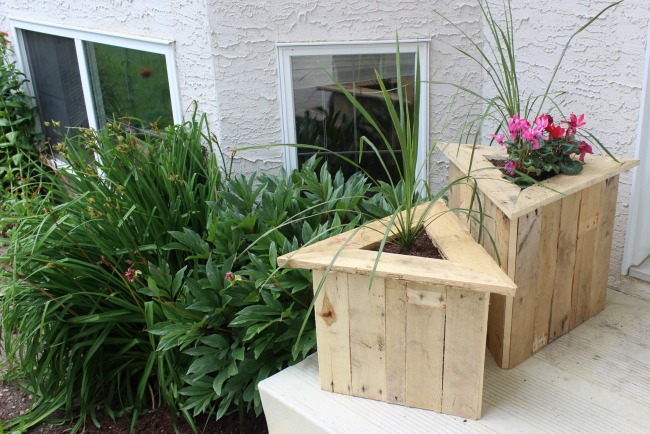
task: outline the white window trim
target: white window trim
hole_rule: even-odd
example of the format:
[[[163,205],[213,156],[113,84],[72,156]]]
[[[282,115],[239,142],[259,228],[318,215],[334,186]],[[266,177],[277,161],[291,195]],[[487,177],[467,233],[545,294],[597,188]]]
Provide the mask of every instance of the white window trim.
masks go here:
[[[644,193],[647,198],[647,189],[650,184],[650,62],[650,44],[646,50],[645,63],[635,150],[635,158],[641,159],[641,165],[632,170],[633,180],[630,201],[630,209],[628,219],[622,263],[622,274],[628,275],[630,267],[638,265],[650,254],[650,249],[644,246],[644,241],[650,244],[650,240],[643,240],[643,237],[650,238],[650,228],[642,228],[643,224],[648,225],[648,218],[650,218],[650,203],[644,203]],[[650,42],[650,27],[649,25],[647,38]]]
[[[32,31],[69,38],[75,41],[85,103],[90,127],[97,128],[97,124],[87,62],[83,49],[83,42],[90,42],[116,46],[165,55],[173,117],[175,123],[182,123],[183,115],[176,69],[174,41],[118,34],[69,26],[36,21],[13,17],[9,17],[10,28],[12,36],[15,42],[16,52],[19,69],[24,72],[27,78],[31,83],[31,76],[28,66],[24,40],[22,30]],[[33,97],[34,93],[30,85],[29,90]]]
[[[296,56],[335,55],[349,55],[395,53],[396,40],[372,42],[368,41],[358,42],[281,43],[275,45],[278,52],[279,65],[278,69],[280,85],[280,92],[282,131],[283,143],[290,144],[296,143],[295,115],[291,71],[291,57]],[[420,130],[418,140],[419,145],[417,167],[418,179],[423,181],[423,186],[428,183],[429,124],[429,90],[428,81],[429,73],[428,52],[429,46],[428,41],[416,40],[400,40],[399,45],[400,53],[417,53],[419,57],[421,81],[421,101],[419,125]],[[297,148],[290,146],[284,146],[283,151],[284,166],[288,173],[298,168]]]

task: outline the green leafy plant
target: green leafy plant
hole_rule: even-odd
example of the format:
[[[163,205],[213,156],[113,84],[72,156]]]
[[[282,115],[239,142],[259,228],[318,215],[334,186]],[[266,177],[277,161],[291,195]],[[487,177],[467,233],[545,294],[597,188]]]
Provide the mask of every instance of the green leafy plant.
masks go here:
[[[40,156],[40,147],[44,136],[36,131],[36,111],[33,98],[25,93],[23,86],[27,80],[17,68],[15,61],[13,61],[7,33],[0,32],[0,202],[0,212],[7,212],[8,205],[19,199],[29,198],[39,190]],[[0,234],[3,230],[4,224],[0,224]]]
[[[49,178],[49,202],[44,201],[28,215],[12,217],[8,252],[3,256],[0,280],[8,279],[0,293],[2,304],[2,337],[12,377],[19,379],[34,396],[34,405],[30,412],[4,427],[33,426],[61,409],[65,418],[79,417],[78,429],[88,416],[95,421],[98,408],[115,417],[132,411],[134,422],[142,411],[163,405],[182,412],[177,393],[183,384],[179,373],[190,360],[179,351],[157,352],[158,339],[146,329],[165,319],[163,306],[183,297],[185,288],[178,285],[179,278],[168,282],[159,279],[159,287],[168,291],[154,296],[143,290],[150,264],[168,268],[180,276],[187,265],[185,253],[164,247],[174,241],[172,233],[192,230],[203,233],[212,212],[207,203],[215,200],[224,178],[211,147],[216,145],[204,117],[190,121],[164,130],[139,133],[120,123],[111,123],[105,131],[84,130],[73,138],[65,138],[56,148],[68,165],[54,173],[43,174]]]
[[[160,336],[158,351],[163,352],[179,349],[193,361],[183,372],[184,387],[178,391],[183,398],[183,408],[195,414],[213,413],[219,418],[234,407],[241,411],[252,406],[259,415],[261,407],[257,383],[274,373],[301,360],[315,348],[314,324],[308,308],[313,297],[310,273],[300,270],[278,269],[276,262],[278,256],[357,226],[365,220],[360,208],[364,204],[378,201],[366,198],[369,185],[360,173],[345,180],[340,171],[333,177],[324,164],[317,173],[318,160],[310,158],[300,171],[294,171],[291,175],[239,177],[230,179],[212,206],[213,211],[206,238],[191,230],[171,233],[176,240],[166,248],[184,253],[192,265],[182,272],[186,296],[162,307],[167,319],[149,328],[150,332]],[[165,290],[179,277],[166,267],[151,266],[148,289],[153,297]]]
[[[484,111],[478,116],[469,115],[470,120],[463,126],[468,136],[475,130],[474,144],[477,143],[481,127],[487,119],[497,123],[496,132],[490,136],[508,151],[509,159],[504,174],[524,187],[536,182],[534,177],[551,176],[558,173],[575,174],[582,170],[582,165],[570,157],[580,155],[580,162],[584,164],[584,153],[592,153],[592,144],[611,157],[616,159],[599,140],[586,130],[577,133],[576,124],[578,117],[572,114],[570,121],[562,121],[568,125],[562,138],[558,131],[559,124],[553,126],[553,118],[547,114],[557,110],[560,118],[565,117],[552,97],[557,93],[552,91],[553,83],[565,56],[574,38],[586,29],[607,11],[619,4],[622,0],[608,5],[575,31],[568,39],[561,50],[560,55],[543,92],[539,94],[521,92],[519,82],[515,38],[515,27],[510,0],[503,3],[503,16],[501,20],[494,15],[488,1],[478,0],[483,20],[489,30],[485,40],[475,40],[449,19],[440,14],[443,19],[461,32],[469,41],[475,52],[456,47],[458,52],[475,62],[483,72],[494,90],[495,95],[484,95],[482,91],[473,90],[457,83],[447,83],[475,97],[484,105]],[[530,124],[526,119],[535,119]],[[549,101],[550,106],[544,106]]]

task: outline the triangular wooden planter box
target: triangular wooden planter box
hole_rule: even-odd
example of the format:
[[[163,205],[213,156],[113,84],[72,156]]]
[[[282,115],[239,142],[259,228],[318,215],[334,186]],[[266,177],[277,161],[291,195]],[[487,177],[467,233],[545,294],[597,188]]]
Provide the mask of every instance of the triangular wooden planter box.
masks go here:
[[[315,304],[318,353],[321,386],[324,390],[442,412],[466,418],[477,419],[481,416],[482,393],[489,294],[494,293],[512,297],[515,293],[515,285],[499,268],[483,248],[475,242],[457,217],[440,201],[433,206],[426,231],[447,260],[440,260],[385,253],[381,255],[371,289],[368,283],[378,253],[367,249],[379,244],[385,231],[387,220],[369,224],[356,232],[352,231],[320,242],[279,258],[278,263],[287,267],[313,269],[314,291],[318,288],[327,269],[338,254],[331,271],[327,274]]]
[[[608,157],[588,155],[582,173],[574,176],[559,175],[542,182],[547,188],[537,184],[523,190],[502,178],[500,173],[489,160],[507,158],[505,151],[499,147],[476,147],[471,174],[476,178],[480,200],[486,217],[483,225],[495,238],[496,250],[487,236],[481,238],[485,249],[496,259],[498,253],[502,268],[517,283],[518,291],[515,297],[496,294],[491,295],[488,331],[488,347],[501,368],[511,368],[525,360],[534,353],[604,309],[617,196],[619,174],[637,165],[639,160],[621,160],[617,162]],[[444,150],[450,161],[450,182],[462,178],[467,172],[472,153],[472,145],[450,145]],[[470,205],[472,188],[465,183],[451,187],[449,208],[466,208]],[[478,224],[471,224],[471,233],[478,239]]]

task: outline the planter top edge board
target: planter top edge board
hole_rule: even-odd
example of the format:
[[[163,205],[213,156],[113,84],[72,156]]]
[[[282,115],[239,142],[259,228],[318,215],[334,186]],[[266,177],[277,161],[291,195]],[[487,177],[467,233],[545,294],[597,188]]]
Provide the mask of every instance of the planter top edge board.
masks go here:
[[[516,286],[482,247],[476,243],[456,215],[450,212],[443,202],[419,206],[416,211],[416,218],[430,208],[425,224],[427,233],[446,260],[442,260],[382,252],[374,274],[379,277],[459,287],[481,292],[488,292],[509,295],[515,295]],[[322,270],[343,271],[354,274],[370,275],[375,265],[378,253],[371,250],[364,250],[381,242],[389,217],[368,224],[361,228],[355,229],[302,248],[297,251],[278,257],[278,264],[285,267]]]
[[[549,204],[569,195],[619,174],[639,165],[640,161],[632,159],[621,159],[617,162],[608,156],[590,155],[585,156],[585,164],[581,173],[577,175],[557,175],[527,188],[523,189],[501,177],[501,172],[488,160],[508,158],[505,150],[497,146],[476,146],[474,150],[474,156],[472,164],[472,175],[479,185],[482,192],[510,219],[514,219],[529,213],[542,206]],[[462,171],[467,173],[472,156],[472,144],[445,144],[440,147],[446,156]]]

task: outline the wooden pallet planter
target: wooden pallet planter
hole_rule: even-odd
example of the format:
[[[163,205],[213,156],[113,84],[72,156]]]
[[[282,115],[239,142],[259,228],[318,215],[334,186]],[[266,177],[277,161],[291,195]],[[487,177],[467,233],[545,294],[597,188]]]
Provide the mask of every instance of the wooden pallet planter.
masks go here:
[[[287,267],[313,269],[314,291],[323,282],[315,303],[318,354],[321,386],[324,390],[442,412],[466,418],[477,419],[481,416],[483,378],[489,293],[514,296],[516,287],[482,247],[476,243],[457,217],[441,201],[434,206],[425,230],[447,260],[430,259],[386,253],[382,253],[371,288],[370,276],[378,253],[367,249],[380,243],[387,221],[374,222],[357,231],[351,231],[315,244],[279,258],[278,263]],[[334,260],[334,264],[327,276],[325,271]]]
[[[606,156],[588,156],[582,173],[575,176],[559,175],[542,182],[547,187],[536,185],[523,189],[503,179],[490,160],[507,158],[504,150],[497,147],[476,147],[471,171],[477,182],[478,193],[485,216],[485,227],[495,239],[495,245],[485,235],[481,241],[486,250],[495,258],[500,258],[502,268],[517,285],[518,289],[516,296],[496,294],[491,295],[488,329],[488,347],[501,368],[511,368],[604,309],[617,196],[619,174],[637,165],[639,160],[623,160],[619,163]],[[472,151],[471,145],[448,145],[445,152],[450,161],[450,181],[462,178],[467,173]],[[466,184],[458,184],[451,189],[449,204],[450,208],[470,206],[472,187]],[[471,224],[471,233],[478,240],[478,224]]]

